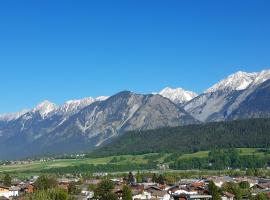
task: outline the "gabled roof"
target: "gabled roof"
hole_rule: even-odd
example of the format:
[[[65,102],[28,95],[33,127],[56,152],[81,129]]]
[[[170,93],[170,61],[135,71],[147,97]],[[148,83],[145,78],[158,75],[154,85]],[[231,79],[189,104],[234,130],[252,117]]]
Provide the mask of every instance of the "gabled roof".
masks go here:
[[[20,188],[16,186],[12,186],[8,189],[11,191],[19,191],[20,189]]]
[[[0,189],[1,188],[9,190],[9,187],[3,186],[0,185]]]
[[[223,192],[223,195],[227,197],[231,198],[235,197],[235,195],[228,192]]]

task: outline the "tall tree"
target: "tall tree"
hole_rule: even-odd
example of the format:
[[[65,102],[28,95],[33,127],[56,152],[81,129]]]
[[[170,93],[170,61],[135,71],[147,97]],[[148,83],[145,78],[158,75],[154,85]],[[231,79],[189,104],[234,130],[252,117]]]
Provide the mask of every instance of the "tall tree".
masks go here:
[[[9,174],[5,174],[3,182],[4,186],[9,187],[11,186],[11,182],[12,180]]]
[[[124,185],[123,188],[123,193],[122,200],[132,200],[132,193],[130,188],[126,185]]]
[[[156,174],[154,173],[152,176],[152,182],[157,183],[158,182],[158,178]]]
[[[242,181],[239,183],[239,187],[242,189],[249,189],[250,187],[250,185],[248,181]]]
[[[128,183],[131,184],[135,182],[135,179],[133,174],[131,173],[133,172],[129,172],[128,177]]]
[[[139,170],[136,174],[136,181],[137,183],[141,183],[142,181],[142,175]]]
[[[238,200],[242,199],[242,191],[238,184],[231,182],[226,182],[228,183],[224,183],[222,186],[222,190],[225,191],[229,192],[235,195],[235,199]]]
[[[54,177],[50,177],[45,175],[41,175],[37,180],[35,183],[35,187],[40,190],[46,190],[51,188],[55,188],[57,186],[57,182],[55,178]]]
[[[212,196],[212,199],[215,200],[221,200],[221,197],[219,193],[218,188],[213,181],[210,181],[208,187],[209,192]]]
[[[165,179],[163,175],[161,173],[158,178],[159,179],[157,179],[159,184],[164,184],[165,183]]]
[[[113,182],[107,179],[106,179],[102,181],[97,185],[97,187],[94,191],[94,193],[95,197],[93,198],[100,200],[117,200],[117,196],[113,193],[112,192],[112,191],[114,187],[114,186]]]

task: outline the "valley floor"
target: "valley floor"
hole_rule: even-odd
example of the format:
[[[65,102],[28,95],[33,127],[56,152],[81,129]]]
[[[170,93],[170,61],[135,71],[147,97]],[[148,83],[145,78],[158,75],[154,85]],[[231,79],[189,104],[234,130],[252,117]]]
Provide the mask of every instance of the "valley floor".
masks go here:
[[[0,165],[0,171],[3,173],[25,173],[29,174],[30,173],[49,172],[51,171],[56,173],[58,169],[60,173],[62,169],[73,167],[79,171],[76,172],[80,173],[80,167],[83,166],[93,165],[94,166],[104,166],[108,165],[108,167],[114,166],[114,170],[108,172],[118,172],[117,167],[119,167],[119,171],[137,170],[136,167],[137,165],[139,170],[142,170],[141,165],[146,165],[153,161],[157,167],[157,170],[169,171],[168,165],[170,164],[170,160],[167,159],[174,154],[168,153],[151,153],[153,154],[133,155],[128,155],[114,156],[98,158],[91,158],[69,159],[56,159],[40,160],[24,162],[20,162],[12,161],[11,163],[5,164]],[[268,158],[270,157],[270,154],[263,152],[256,148],[238,148],[239,154],[241,156],[249,155],[253,155],[257,157]],[[203,158],[207,158],[210,151],[199,151],[199,152],[188,154],[179,155],[176,159]],[[127,166],[126,169],[119,166],[121,166]],[[129,170],[128,166],[132,166]]]

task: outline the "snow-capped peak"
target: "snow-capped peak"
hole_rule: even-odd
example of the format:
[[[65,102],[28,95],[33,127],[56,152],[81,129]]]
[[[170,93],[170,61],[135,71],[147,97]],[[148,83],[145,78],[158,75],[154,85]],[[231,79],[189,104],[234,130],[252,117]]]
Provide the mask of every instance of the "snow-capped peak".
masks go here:
[[[270,69],[266,69],[268,70],[264,70],[260,72],[256,73],[257,75],[255,79],[253,84],[259,84],[269,79],[270,79]]]
[[[185,89],[180,88],[172,89],[174,88],[167,87],[165,88],[159,92],[160,95],[167,98],[176,103],[183,103],[189,101],[197,96],[197,94],[193,92],[184,90]]]
[[[39,112],[42,117],[44,117],[58,108],[59,107],[55,104],[50,102],[51,101],[46,100],[42,102],[37,105],[32,111],[33,112]]]
[[[106,96],[98,96],[100,97],[96,97],[95,100],[98,101],[104,101],[110,97]]]
[[[205,91],[204,93],[210,93],[218,91],[232,91],[243,90],[251,86],[257,85],[269,79],[270,79],[270,70],[262,70],[264,71],[250,73],[239,71],[229,76],[223,80],[222,80]]]
[[[97,101],[102,101],[107,99],[109,97],[103,96],[95,98],[89,97],[87,97],[82,99],[70,100],[66,101],[63,105],[58,108],[58,112],[60,112],[62,114],[72,114],[85,107]]]
[[[87,104],[91,103],[95,101],[94,98],[90,97],[86,97],[86,98],[74,100],[70,100],[66,101],[64,105],[75,105],[73,104],[77,105],[82,104]]]
[[[218,91],[227,91],[242,90],[246,89],[255,79],[257,75],[257,73],[250,73],[239,71],[235,73],[222,80],[205,91],[204,93],[210,93]]]
[[[91,97],[87,97],[85,98],[76,100],[72,100],[66,101],[63,105],[59,107],[58,111],[63,114],[64,113],[73,113],[78,110],[83,108],[84,107],[89,105],[95,101],[95,99]]]
[[[30,110],[26,109],[25,109],[23,110],[18,112],[5,114],[0,115],[0,121],[10,121],[15,120],[19,118]]]

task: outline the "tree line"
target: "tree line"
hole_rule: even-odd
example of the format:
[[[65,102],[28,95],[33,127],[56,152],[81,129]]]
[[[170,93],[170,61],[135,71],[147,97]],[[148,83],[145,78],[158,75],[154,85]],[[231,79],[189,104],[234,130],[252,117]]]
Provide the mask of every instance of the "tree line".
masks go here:
[[[229,148],[231,149],[218,149],[210,151],[208,157],[199,158],[195,157],[193,158],[189,158],[177,159],[170,164],[170,168],[175,169],[187,170],[194,169],[206,169],[213,170],[234,169],[244,169],[248,168],[253,169],[260,168],[264,168],[269,165],[268,164],[270,160],[269,158],[265,157],[261,157],[253,155],[244,155],[240,156],[240,151],[234,148]]]

